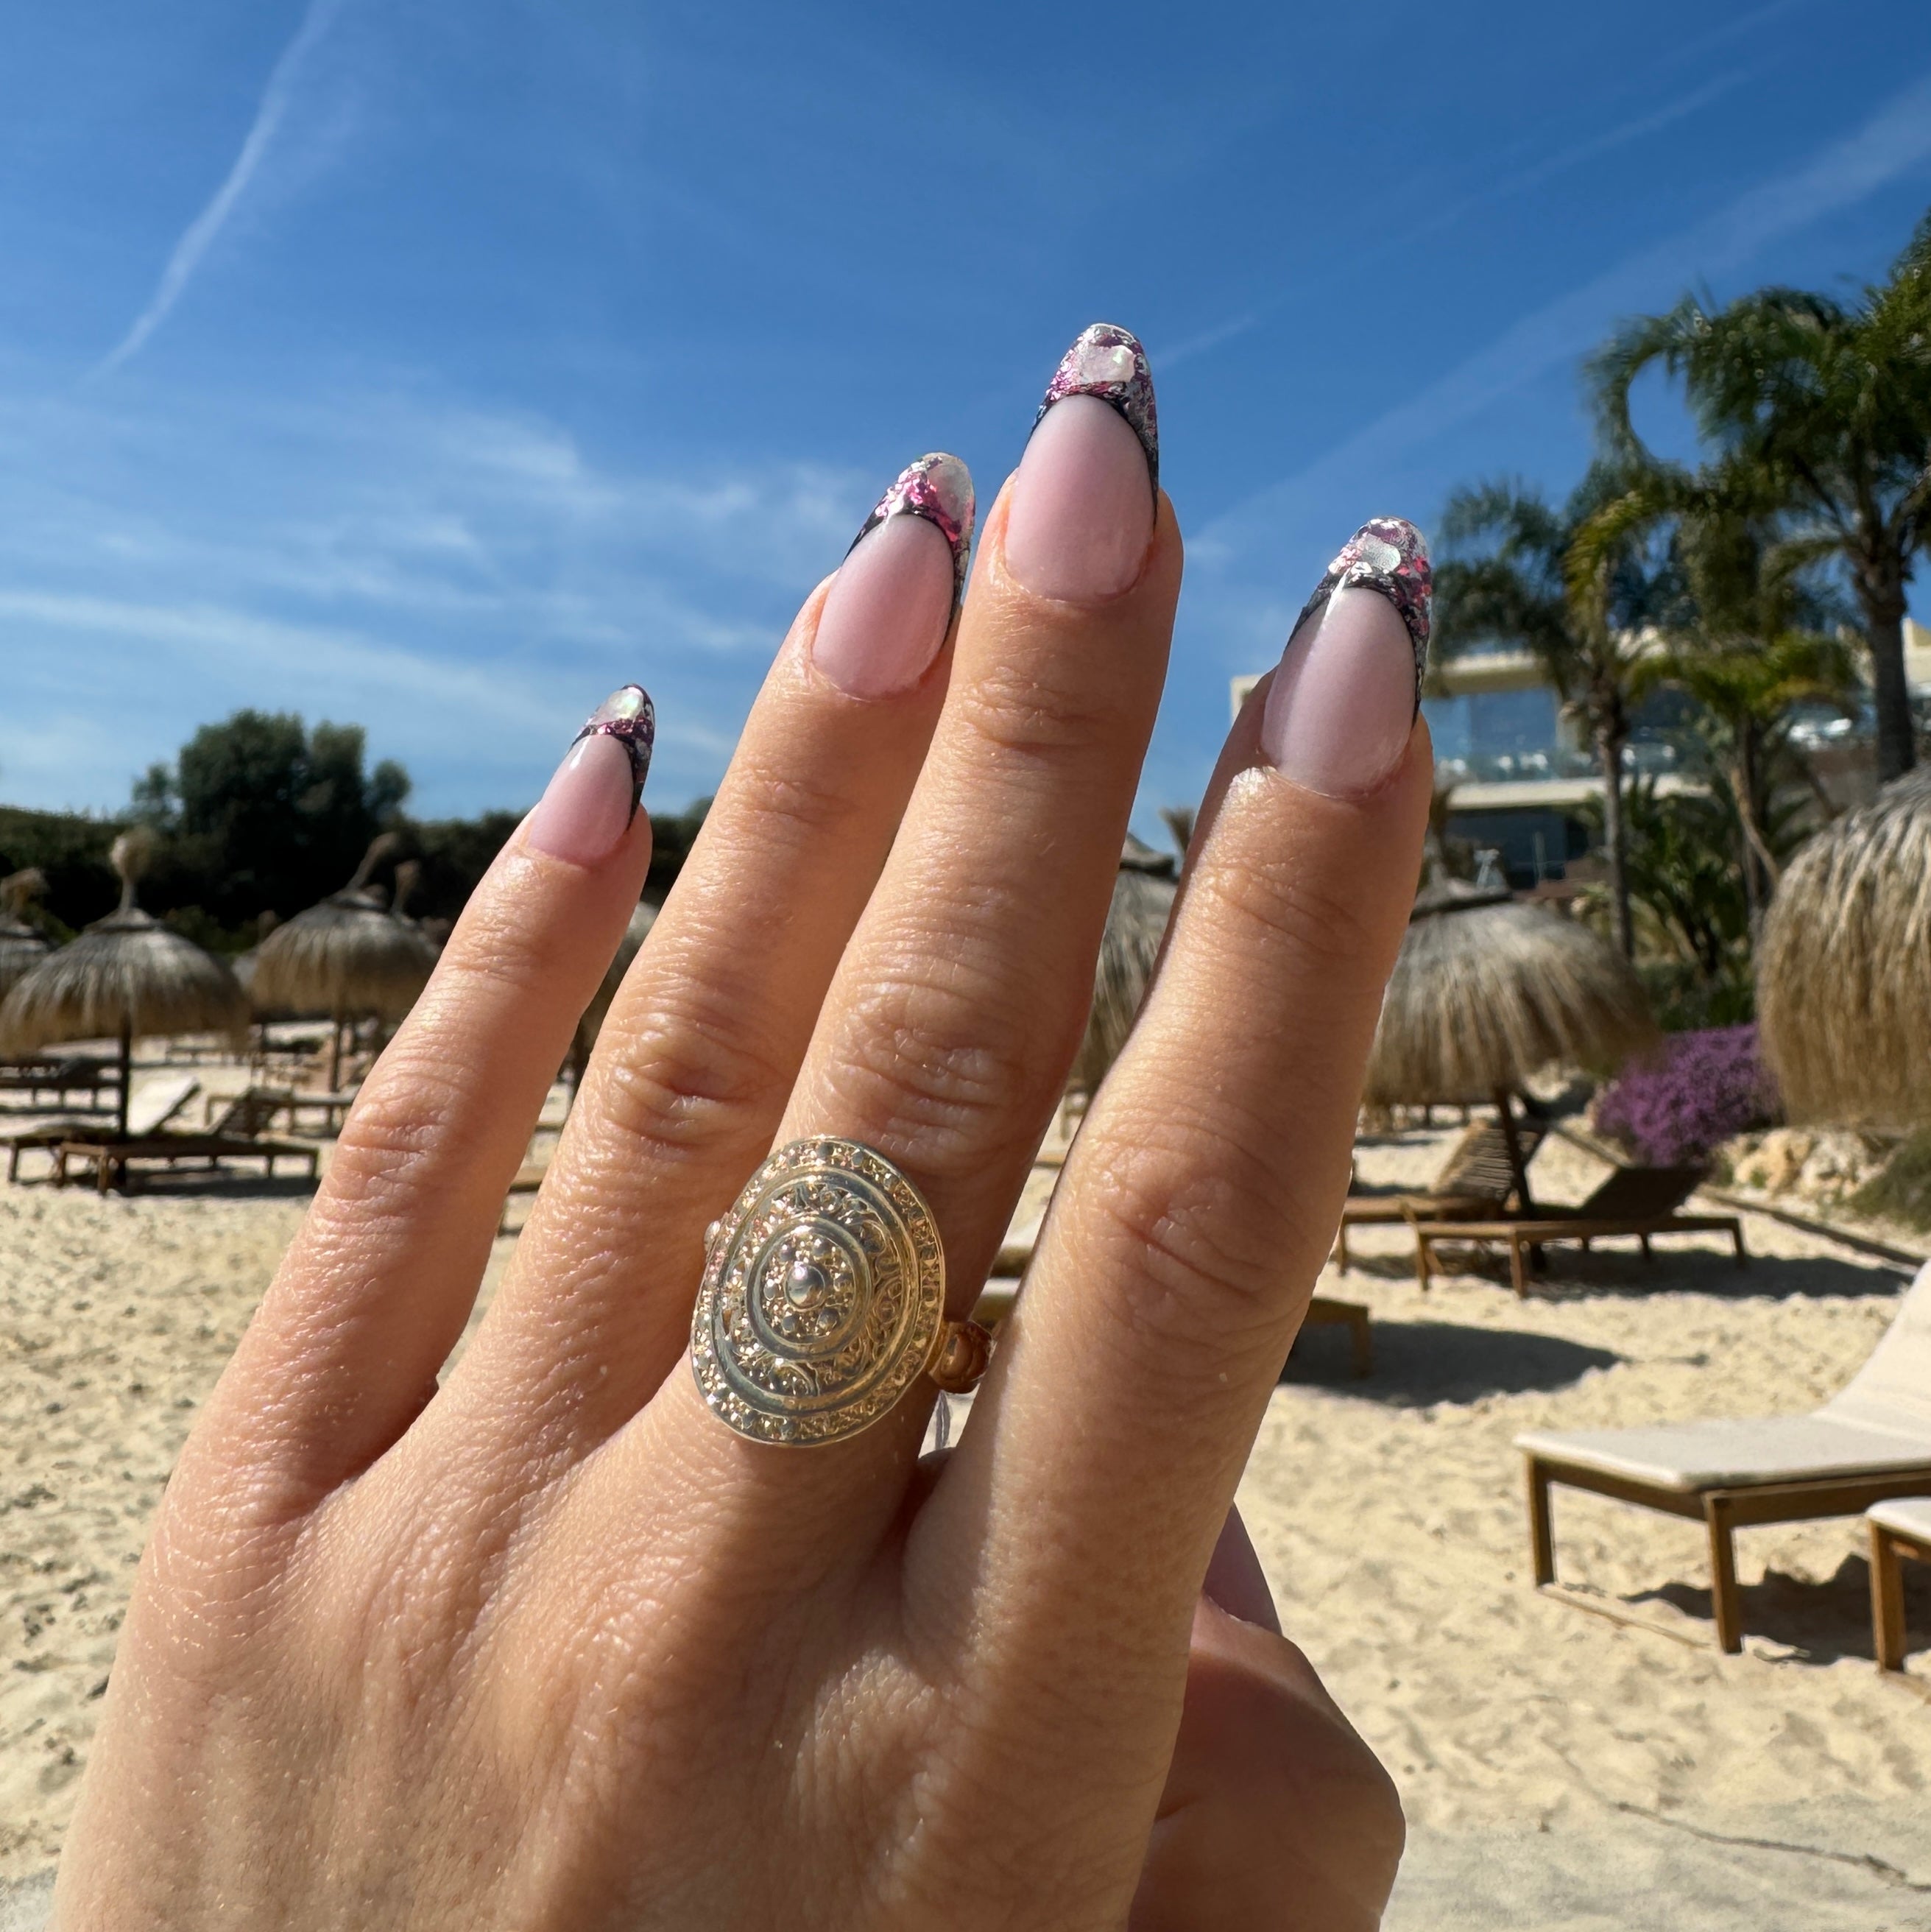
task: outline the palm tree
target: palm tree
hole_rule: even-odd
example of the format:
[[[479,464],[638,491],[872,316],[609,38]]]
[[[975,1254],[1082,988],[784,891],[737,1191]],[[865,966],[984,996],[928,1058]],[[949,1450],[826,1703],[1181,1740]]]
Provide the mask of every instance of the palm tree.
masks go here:
[[[1630,478],[1621,469],[1599,463],[1559,508],[1521,482],[1491,482],[1457,490],[1450,499],[1441,522],[1444,555],[1435,573],[1436,649],[1447,656],[1490,642],[1512,645],[1530,652],[1567,710],[1583,723],[1604,782],[1604,842],[1613,938],[1626,956],[1633,954],[1622,782],[1643,625],[1650,616],[1656,590],[1633,534],[1598,550],[1598,567],[1587,581],[1571,584],[1570,550],[1592,516],[1629,493]]]
[[[1888,277],[1848,305],[1820,294],[1782,288],[1759,290],[1718,309],[1692,296],[1665,315],[1637,318],[1621,328],[1590,365],[1598,406],[1614,447],[1633,455],[1642,453],[1630,420],[1630,390],[1637,376],[1655,364],[1681,382],[1701,432],[1715,453],[1720,481],[1734,494],[1768,495],[1794,512],[1843,560],[1861,613],[1871,658],[1880,782],[1899,776],[1915,762],[1912,723],[1903,654],[1907,588],[1917,553],[1931,537],[1931,214],[1926,216]]]
[[[1591,518],[1570,550],[1571,589],[1579,594],[1625,554],[1633,537],[1648,542],[1669,531],[1672,596],[1659,598],[1645,652],[1633,670],[1630,693],[1638,698],[1662,685],[1681,690],[1700,707],[1705,742],[1733,800],[1740,846],[1738,858],[1753,936],[1781,871],[1767,827],[1770,798],[1788,759],[1795,706],[1810,701],[1843,705],[1854,682],[1850,653],[1835,629],[1842,604],[1809,580],[1821,554],[1816,542],[1782,538],[1762,502],[1740,501],[1726,494],[1723,478],[1658,466],[1633,473],[1629,489]]]

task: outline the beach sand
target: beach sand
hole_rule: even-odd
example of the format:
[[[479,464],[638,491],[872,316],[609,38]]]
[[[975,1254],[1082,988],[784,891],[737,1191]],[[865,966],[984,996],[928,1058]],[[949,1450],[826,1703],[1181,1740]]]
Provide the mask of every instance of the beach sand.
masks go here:
[[[1897,1268],[1754,1214],[1746,1222],[1755,1263],[1739,1273],[1716,1240],[1684,1240],[1645,1264],[1630,1247],[1556,1256],[1544,1292],[1522,1303],[1492,1280],[1454,1275],[1425,1297],[1414,1286],[1400,1232],[1365,1233],[1357,1272],[1324,1278],[1321,1292],[1368,1303],[1375,1316],[1375,1373],[1354,1382],[1339,1330],[1312,1334],[1275,1395],[1240,1498],[1292,1634],[1397,1778],[1411,1820],[1411,1848],[1389,1923],[1395,1927],[1858,1929],[1931,1927],[1931,1592],[1915,1576],[1913,1666],[1904,1682],[1882,1680],[1872,1665],[1861,1529],[1855,1520],[1744,1531],[1738,1539],[1747,1640],[1743,1656],[1721,1658],[1711,1643],[1705,1550],[1697,1525],[1559,1491],[1555,1523],[1561,1574],[1588,1604],[1646,1625],[1636,1629],[1531,1588],[1516,1431],[1804,1408],[1853,1373],[1893,1314],[1906,1277]],[[126,1200],[33,1186],[0,1189],[0,1880],[33,1880],[58,1855],[147,1521],[174,1455],[301,1216],[302,1188],[186,1182]],[[1423,1180],[1441,1160],[1441,1133],[1362,1149],[1365,1180]],[[1600,1171],[1585,1154],[1551,1142],[1534,1170],[1546,1198],[1579,1198]]]

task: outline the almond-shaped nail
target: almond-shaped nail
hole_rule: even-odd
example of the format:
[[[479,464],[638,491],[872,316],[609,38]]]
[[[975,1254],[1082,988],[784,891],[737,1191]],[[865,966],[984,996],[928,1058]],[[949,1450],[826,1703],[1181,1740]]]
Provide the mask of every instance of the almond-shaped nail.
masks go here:
[[[1414,526],[1399,518],[1378,518],[1363,526],[1339,553],[1302,610],[1267,694],[1260,732],[1262,753],[1290,778],[1333,797],[1354,796],[1371,790],[1391,772],[1406,747],[1418,707],[1429,645],[1432,578],[1425,541]]]
[[[1004,542],[1006,567],[1022,586],[1043,596],[1080,602],[1117,595],[1135,582],[1144,562],[1157,497],[1159,456],[1157,416],[1150,371],[1141,345],[1129,331],[1104,322],[1087,328],[1069,349],[1048,384],[1013,486]]]
[[[850,695],[872,699],[910,688],[924,676],[944,643],[962,595],[973,528],[976,503],[970,472],[958,458],[943,452],[925,454],[900,473],[863,524],[826,598],[811,648],[813,663],[829,680]]]
[[[529,844],[553,856],[585,866],[598,862],[616,849],[634,819],[647,776],[654,746],[655,722],[652,702],[640,686],[622,686],[596,709],[580,730],[530,818],[526,836]]]

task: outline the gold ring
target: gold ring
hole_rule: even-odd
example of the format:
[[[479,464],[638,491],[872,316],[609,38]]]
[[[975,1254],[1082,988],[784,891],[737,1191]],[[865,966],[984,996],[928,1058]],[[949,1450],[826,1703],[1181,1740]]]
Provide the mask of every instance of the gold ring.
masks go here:
[[[707,1229],[706,1270],[693,1317],[690,1358],[706,1404],[736,1432],[755,1441],[802,1445],[839,1441],[880,1420],[922,1374],[950,1390],[970,1389],[986,1366],[991,1340],[976,1324],[945,1321],[945,1258],[935,1220],[920,1191],[889,1160],[860,1142],[819,1136],[789,1143],[761,1165],[726,1215]]]

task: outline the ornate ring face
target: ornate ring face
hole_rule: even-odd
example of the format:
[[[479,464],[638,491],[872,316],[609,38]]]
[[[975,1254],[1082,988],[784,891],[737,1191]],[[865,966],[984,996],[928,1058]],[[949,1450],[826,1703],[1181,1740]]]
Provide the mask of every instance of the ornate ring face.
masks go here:
[[[691,1360],[698,1385],[709,1408],[736,1432],[753,1440],[796,1444],[825,1443],[856,1434],[882,1418],[935,1358],[945,1323],[943,1253],[931,1212],[913,1184],[882,1156],[855,1141],[825,1137],[791,1142],[761,1166],[708,1240],[706,1271],[692,1319]]]

